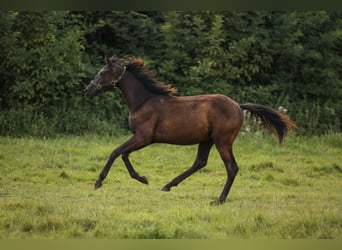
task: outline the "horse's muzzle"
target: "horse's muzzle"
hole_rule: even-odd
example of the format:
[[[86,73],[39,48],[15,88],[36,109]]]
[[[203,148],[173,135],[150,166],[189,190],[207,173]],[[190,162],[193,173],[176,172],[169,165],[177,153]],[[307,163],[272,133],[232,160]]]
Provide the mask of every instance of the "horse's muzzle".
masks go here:
[[[89,90],[89,86],[84,89],[84,93],[85,97],[92,99],[93,95],[91,95]]]

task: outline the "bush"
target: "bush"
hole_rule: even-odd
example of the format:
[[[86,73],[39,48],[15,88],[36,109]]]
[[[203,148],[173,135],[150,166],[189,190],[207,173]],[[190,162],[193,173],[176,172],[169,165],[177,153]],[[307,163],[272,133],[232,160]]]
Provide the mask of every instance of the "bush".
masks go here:
[[[52,11],[44,12],[19,12],[1,11],[0,16],[0,135],[14,135],[50,136],[61,133],[74,134],[91,133],[113,133],[127,129],[127,109],[119,92],[102,95],[91,102],[86,102],[81,92],[103,64],[104,56],[132,54],[143,57],[147,64],[159,72],[158,79],[172,84],[178,88],[180,95],[219,93],[227,95],[241,103],[252,102],[274,107],[283,106],[287,108],[292,119],[296,121],[300,128],[299,133],[308,134],[318,134],[341,131],[342,125],[342,106],[340,101],[342,97],[341,81],[340,77],[342,29],[341,13],[322,11],[279,12],[257,11],[249,12],[227,11],[214,12],[210,11],[126,12],[121,11],[89,12]]]

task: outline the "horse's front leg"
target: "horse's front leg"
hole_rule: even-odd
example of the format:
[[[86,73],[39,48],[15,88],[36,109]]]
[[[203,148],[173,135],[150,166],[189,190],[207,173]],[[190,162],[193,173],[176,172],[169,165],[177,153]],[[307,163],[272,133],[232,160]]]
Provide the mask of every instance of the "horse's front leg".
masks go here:
[[[146,177],[145,176],[141,176],[136,172],[131,163],[128,157],[129,155],[129,153],[123,153],[122,156],[122,158],[131,177],[132,178],[137,180],[145,184],[148,184],[148,181]]]
[[[125,161],[126,166],[130,173],[137,177],[139,176],[141,179],[140,181],[144,182],[144,177],[140,177],[135,171],[129,162],[128,158],[128,154],[133,151],[137,150],[150,144],[150,143],[136,136],[133,136],[133,137],[123,144],[114,150],[111,154],[106,164],[101,172],[97,181],[95,182],[94,189],[99,189],[102,185],[103,180],[105,179],[109,172],[112,165],[116,158],[122,154],[123,154],[123,159],[126,160],[125,159],[125,155],[128,161],[128,162]],[[147,180],[145,176],[146,182],[145,182],[147,185]]]

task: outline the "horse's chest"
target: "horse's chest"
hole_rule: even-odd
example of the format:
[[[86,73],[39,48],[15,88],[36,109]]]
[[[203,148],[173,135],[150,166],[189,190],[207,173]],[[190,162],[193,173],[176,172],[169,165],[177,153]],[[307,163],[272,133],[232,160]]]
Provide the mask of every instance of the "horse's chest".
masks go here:
[[[130,114],[128,118],[128,122],[130,130],[133,132],[136,130],[137,124],[137,118],[133,115]]]
[[[132,132],[134,132],[138,129],[144,130],[148,131],[155,126],[156,119],[156,115],[151,112],[137,112],[139,113],[134,113],[130,114],[128,119],[129,127]]]

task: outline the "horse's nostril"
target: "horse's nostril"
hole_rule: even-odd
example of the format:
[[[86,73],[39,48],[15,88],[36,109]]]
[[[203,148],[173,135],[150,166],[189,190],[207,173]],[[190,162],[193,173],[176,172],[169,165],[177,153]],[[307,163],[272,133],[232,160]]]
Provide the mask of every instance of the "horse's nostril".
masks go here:
[[[88,93],[89,95],[88,91],[88,87],[84,89],[84,95],[88,97]]]

